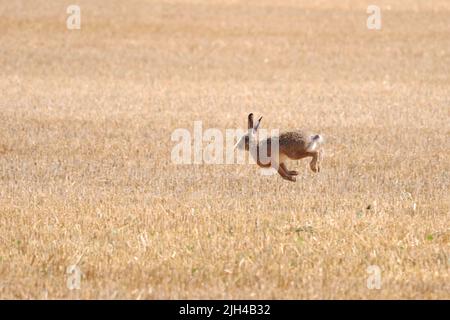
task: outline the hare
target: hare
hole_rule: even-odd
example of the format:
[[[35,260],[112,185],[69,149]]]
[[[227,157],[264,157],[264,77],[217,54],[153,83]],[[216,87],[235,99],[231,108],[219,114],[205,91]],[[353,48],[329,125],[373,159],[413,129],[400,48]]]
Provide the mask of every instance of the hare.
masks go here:
[[[287,169],[285,162],[288,159],[296,160],[308,157],[312,157],[310,164],[311,171],[320,172],[320,162],[323,152],[321,146],[324,140],[321,135],[308,133],[300,130],[281,133],[278,137],[270,137],[259,142],[257,133],[262,117],[260,117],[255,126],[253,123],[253,113],[248,114],[248,133],[241,137],[235,146],[236,149],[249,151],[256,162],[260,167],[267,168],[271,167],[276,169],[283,179],[295,182],[298,172]],[[278,155],[271,155],[271,144],[278,139]],[[264,155],[260,155],[260,149],[263,150]]]

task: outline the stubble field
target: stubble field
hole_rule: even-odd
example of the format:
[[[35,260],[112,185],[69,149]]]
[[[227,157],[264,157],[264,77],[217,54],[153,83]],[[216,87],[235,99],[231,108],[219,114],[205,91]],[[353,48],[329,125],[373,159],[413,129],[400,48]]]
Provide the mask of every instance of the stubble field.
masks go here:
[[[223,299],[313,299],[450,298],[450,4],[446,1],[295,1],[96,1],[80,0],[81,30],[67,30],[65,1],[0,1],[0,298],[41,299],[113,299],[210,298]],[[264,116],[262,127],[286,129],[305,128],[322,134],[326,140],[322,172],[311,173],[306,160],[289,163],[289,168],[301,171],[295,184],[276,176],[262,176],[253,165],[177,165],[171,161],[171,133],[179,127],[192,131],[194,121],[201,120],[204,128],[245,128],[248,112]],[[367,30],[368,4],[381,7],[382,30]],[[72,275],[66,269],[72,265],[82,272],[79,290],[69,290]],[[369,289],[373,276],[380,278],[380,289]]]

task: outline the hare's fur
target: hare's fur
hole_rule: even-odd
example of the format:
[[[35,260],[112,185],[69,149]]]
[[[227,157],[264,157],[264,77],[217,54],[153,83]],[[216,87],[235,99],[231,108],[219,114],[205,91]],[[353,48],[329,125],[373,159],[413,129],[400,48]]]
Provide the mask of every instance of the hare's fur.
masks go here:
[[[281,133],[278,137],[270,137],[261,141],[257,141],[257,131],[262,117],[258,120],[257,124],[253,127],[253,114],[248,115],[248,122],[249,132],[235,145],[240,149],[244,149],[248,151],[251,143],[256,143],[256,163],[261,167],[267,168],[271,167],[275,168],[284,179],[291,181],[296,181],[295,177],[299,172],[287,169],[286,164],[286,159],[297,160],[308,157],[311,157],[310,167],[313,172],[320,172],[320,163],[323,152],[322,147],[323,139],[320,135],[314,134],[300,130],[285,132]],[[274,139],[278,139],[279,146],[278,157],[271,156],[271,144]],[[267,158],[260,160],[260,148],[267,152]]]

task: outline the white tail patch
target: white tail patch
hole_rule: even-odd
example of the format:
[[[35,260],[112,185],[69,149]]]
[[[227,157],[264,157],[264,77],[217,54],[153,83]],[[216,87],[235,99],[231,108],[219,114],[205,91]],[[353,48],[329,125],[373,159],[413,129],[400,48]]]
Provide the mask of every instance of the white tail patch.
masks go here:
[[[311,141],[306,149],[307,152],[312,152],[316,151],[318,147],[322,144],[324,140],[323,140],[322,136],[318,135],[314,135],[316,136],[311,137]]]

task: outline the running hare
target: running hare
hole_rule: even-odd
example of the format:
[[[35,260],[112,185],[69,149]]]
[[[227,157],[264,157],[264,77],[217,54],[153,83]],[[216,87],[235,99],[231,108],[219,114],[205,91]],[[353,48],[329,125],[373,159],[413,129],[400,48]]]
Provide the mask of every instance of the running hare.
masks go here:
[[[262,118],[261,116],[254,126],[252,113],[248,115],[248,133],[243,136],[234,147],[241,150],[251,151],[250,153],[260,167],[268,168],[271,167],[275,168],[284,179],[295,182],[296,180],[297,171],[288,170],[284,162],[288,159],[296,160],[308,157],[312,157],[310,164],[311,171],[320,172],[320,163],[322,152],[321,146],[323,139],[319,134],[310,134],[301,130],[285,132],[276,137],[270,137],[261,141],[258,141],[257,131],[259,127]],[[278,151],[278,155],[271,156],[271,143],[277,141],[274,139],[278,139],[279,146]],[[259,150],[262,149],[261,156]]]

